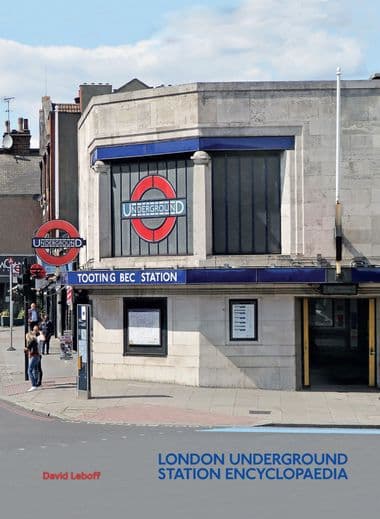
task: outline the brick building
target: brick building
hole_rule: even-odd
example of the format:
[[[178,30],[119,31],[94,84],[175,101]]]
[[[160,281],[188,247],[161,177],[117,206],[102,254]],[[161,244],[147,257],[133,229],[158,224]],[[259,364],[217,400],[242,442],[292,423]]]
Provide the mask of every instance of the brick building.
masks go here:
[[[9,121],[7,121],[3,138],[3,145],[0,149],[0,279],[0,310],[7,307],[6,299],[8,295],[9,267],[8,258],[13,257],[16,262],[20,263],[23,257],[35,255],[31,245],[31,239],[34,233],[41,223],[40,190],[40,157],[39,150],[30,148],[31,136],[27,119],[18,118],[18,130],[11,130]]]

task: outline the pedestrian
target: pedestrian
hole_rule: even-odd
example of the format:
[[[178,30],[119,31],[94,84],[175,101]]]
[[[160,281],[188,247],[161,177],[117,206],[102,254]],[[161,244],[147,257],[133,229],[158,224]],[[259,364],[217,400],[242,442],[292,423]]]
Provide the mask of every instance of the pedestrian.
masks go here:
[[[50,340],[53,334],[54,330],[53,323],[49,319],[47,314],[43,314],[43,319],[40,326],[40,329],[45,338],[45,339],[42,343],[42,354],[49,354]]]
[[[40,320],[40,316],[39,312],[35,303],[32,303],[29,309],[28,310],[28,321],[30,328],[32,331],[35,325],[39,325]]]
[[[38,325],[34,325],[33,332],[37,340],[39,357],[39,362],[37,368],[37,387],[41,386],[42,382],[43,373],[42,368],[42,346],[45,339],[43,334],[41,333]]]
[[[32,331],[26,334],[26,346],[24,351],[28,353],[29,360],[28,367],[28,374],[31,386],[27,391],[33,391],[38,389],[38,368],[40,355],[39,354],[37,338],[34,332]]]

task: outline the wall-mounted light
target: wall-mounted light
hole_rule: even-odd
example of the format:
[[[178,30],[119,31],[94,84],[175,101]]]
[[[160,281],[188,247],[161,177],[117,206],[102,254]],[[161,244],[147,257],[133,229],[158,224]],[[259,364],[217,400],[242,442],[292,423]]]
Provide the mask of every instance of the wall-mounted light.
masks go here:
[[[100,160],[96,160],[94,164],[91,166],[91,170],[96,173],[98,174],[107,173],[109,170],[109,166],[102,161]]]

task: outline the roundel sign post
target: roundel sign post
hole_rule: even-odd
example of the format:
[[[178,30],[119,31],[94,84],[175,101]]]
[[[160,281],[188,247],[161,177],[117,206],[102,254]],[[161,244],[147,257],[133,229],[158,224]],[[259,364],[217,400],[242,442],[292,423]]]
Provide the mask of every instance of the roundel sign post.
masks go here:
[[[32,264],[29,269],[31,276],[36,279],[42,279],[45,277],[46,273],[46,272],[43,266],[38,264]]]
[[[169,236],[175,225],[178,217],[186,215],[186,201],[183,199],[178,199],[175,190],[167,179],[158,175],[149,175],[138,182],[132,193],[130,201],[126,202],[122,202],[122,218],[126,219],[130,219],[133,228],[139,237],[148,242],[158,242],[163,240]],[[154,189],[160,192],[165,196],[161,200],[156,200],[143,199],[143,196],[149,191]],[[150,228],[143,221],[148,218],[160,218],[164,220],[157,228]]]
[[[43,262],[59,267],[67,264],[73,261],[79,253],[80,248],[86,244],[86,241],[79,236],[79,232],[71,223],[64,220],[57,219],[48,221],[41,226],[32,240],[32,245],[35,249],[36,253]],[[52,253],[54,249],[55,253],[58,249],[58,255]]]

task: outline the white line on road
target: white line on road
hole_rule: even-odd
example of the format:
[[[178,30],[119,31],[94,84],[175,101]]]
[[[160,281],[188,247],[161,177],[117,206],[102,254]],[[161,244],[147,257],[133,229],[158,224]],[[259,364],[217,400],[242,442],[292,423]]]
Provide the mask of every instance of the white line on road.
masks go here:
[[[252,433],[265,434],[270,433],[279,434],[325,434],[348,435],[380,435],[380,428],[354,428],[334,427],[330,428],[316,427],[254,427],[250,428],[244,427],[228,427],[224,428],[203,429],[201,432],[219,432],[242,433]]]

